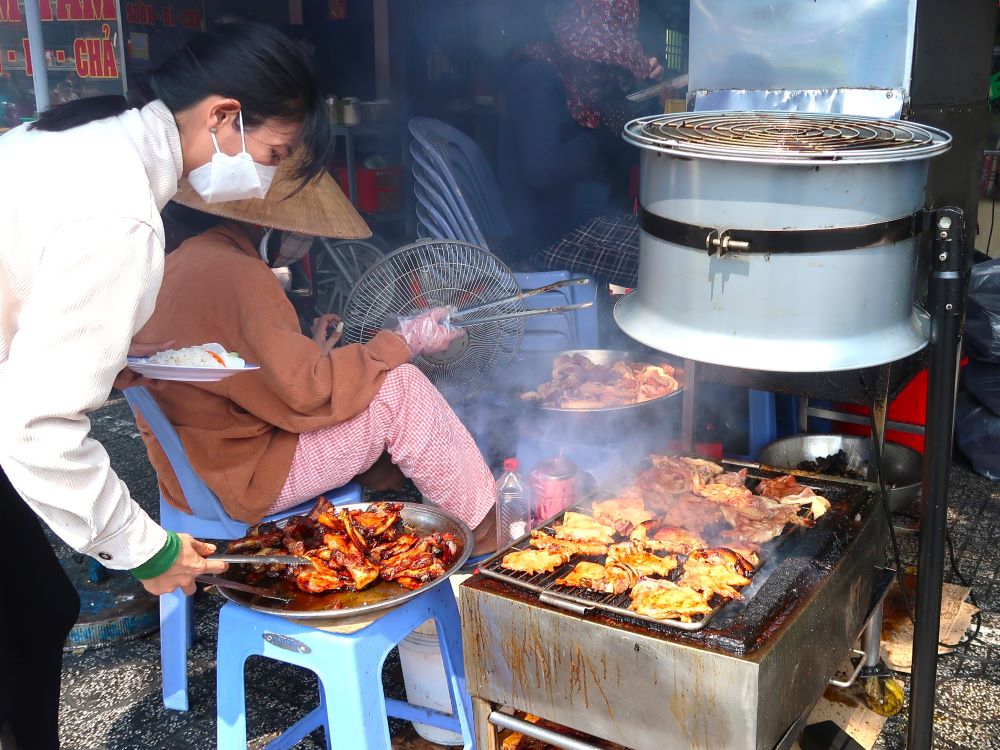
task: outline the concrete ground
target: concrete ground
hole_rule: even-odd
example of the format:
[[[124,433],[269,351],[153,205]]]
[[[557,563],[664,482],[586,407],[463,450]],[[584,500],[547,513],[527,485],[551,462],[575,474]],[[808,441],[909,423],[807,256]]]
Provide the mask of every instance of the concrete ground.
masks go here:
[[[215,746],[215,646],[218,597],[199,593],[197,600],[197,640],[189,659],[191,711],[184,713],[165,711],[160,700],[159,635],[155,634],[111,646],[67,654],[64,665],[61,724],[62,747],[72,750],[161,750]],[[978,640],[940,659],[935,747],[956,750],[1000,750],[1000,582],[1000,487],[957,465],[952,469],[950,527],[958,568],[971,585],[983,614]],[[306,671],[255,658],[249,664],[247,679],[250,748],[260,748],[316,704],[316,680]],[[108,448],[114,467],[129,485],[138,501],[155,514],[156,481],[124,400],[117,397],[93,415],[94,434]],[[906,711],[888,721],[876,746],[880,750],[903,750],[906,724]],[[402,697],[401,674],[394,654],[387,663],[384,679],[388,695]],[[402,746],[418,746],[408,725],[393,721],[394,742]],[[903,532],[899,537],[905,564],[913,564],[916,547],[916,534]],[[297,747],[325,748],[318,732]],[[898,525],[913,527],[913,519],[897,516]],[[946,580],[958,583],[954,570],[946,570]],[[57,542],[62,554],[70,556],[70,551]]]

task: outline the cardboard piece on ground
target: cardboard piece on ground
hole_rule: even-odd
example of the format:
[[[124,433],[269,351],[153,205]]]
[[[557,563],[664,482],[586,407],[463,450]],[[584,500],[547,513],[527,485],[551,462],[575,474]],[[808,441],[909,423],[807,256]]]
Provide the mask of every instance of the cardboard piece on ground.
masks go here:
[[[872,711],[866,703],[865,693],[860,680],[849,688],[837,688],[830,685],[806,721],[806,725],[813,724],[829,720],[836,724],[867,750],[873,748],[887,718]],[[854,666],[847,661],[838,672],[837,679],[845,679],[853,670]],[[798,741],[792,746],[792,750],[801,750]]]
[[[889,668],[904,673],[910,673],[912,665],[913,626],[909,619],[898,586],[893,585],[886,598],[882,639],[886,657],[886,663]],[[941,619],[939,641],[943,643],[958,643],[971,625],[971,619],[979,610],[965,601],[970,592],[969,588],[946,583],[942,592]],[[911,602],[915,599],[916,577],[907,575],[904,580]],[[939,647],[939,654],[950,653],[953,649]]]

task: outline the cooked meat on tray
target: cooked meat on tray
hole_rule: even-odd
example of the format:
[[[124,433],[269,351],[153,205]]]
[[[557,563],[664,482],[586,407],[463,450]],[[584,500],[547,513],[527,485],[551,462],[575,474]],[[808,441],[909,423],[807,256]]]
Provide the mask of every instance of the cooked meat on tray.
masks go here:
[[[614,527],[618,534],[627,535],[636,526],[655,517],[655,514],[647,509],[641,497],[620,497],[592,503],[592,512],[594,517],[603,524]]]
[[[315,508],[306,516],[292,516],[282,528],[271,522],[252,527],[247,536],[229,543],[226,551],[253,554],[289,554],[306,557],[313,566],[260,565],[251,567],[247,580],[254,583],[264,578],[287,579],[304,592],[359,591],[370,586],[380,579],[392,580],[409,589],[414,589],[444,574],[460,551],[459,541],[449,533],[434,533],[422,537],[400,532],[400,513],[403,506],[397,503],[376,503],[363,510],[337,509],[321,497]]]
[[[639,525],[630,535],[630,540],[637,541],[652,550],[664,551],[676,554],[687,554],[691,551],[709,546],[708,542],[698,535],[681,528],[664,525],[659,520],[652,520]]]
[[[543,549],[552,547],[565,552],[569,555],[603,555],[608,553],[608,545],[598,542],[561,540],[547,534],[543,531],[536,530],[531,532],[531,545],[536,548]]]
[[[563,577],[556,579],[556,584],[562,586],[585,588],[596,592],[611,594],[621,594],[633,587],[638,579],[638,575],[629,567],[618,562],[610,561],[604,565],[588,562],[579,562],[570,573]]]
[[[713,609],[702,593],[692,588],[680,585],[667,580],[643,578],[632,588],[630,609],[638,614],[661,620],[676,620],[690,623],[695,616],[710,614]]]
[[[569,511],[563,515],[562,522],[553,525],[554,535],[557,539],[571,541],[594,542],[609,544],[614,541],[615,528],[602,523],[590,516],[575,512]]]
[[[501,564],[506,569],[529,574],[550,573],[569,561],[571,555],[563,550],[556,547],[551,547],[544,549],[528,549],[509,553],[503,557]]]
[[[566,409],[594,409],[626,406],[666,396],[678,390],[679,384],[674,377],[674,368],[667,364],[657,365],[619,361],[611,365],[598,365],[582,354],[565,354],[557,357],[553,365],[551,380],[538,386],[537,390],[522,394],[523,399],[540,403],[544,406]]]
[[[753,565],[736,553],[726,548],[694,550],[688,557],[684,565],[684,572],[678,582],[701,592],[708,598],[717,595],[727,599],[743,598],[737,588],[747,585],[751,582],[749,576],[753,571]]]
[[[625,564],[641,576],[657,576],[666,577],[678,567],[678,559],[673,556],[659,556],[647,551],[641,542],[630,541],[612,545],[607,550],[607,560]]]

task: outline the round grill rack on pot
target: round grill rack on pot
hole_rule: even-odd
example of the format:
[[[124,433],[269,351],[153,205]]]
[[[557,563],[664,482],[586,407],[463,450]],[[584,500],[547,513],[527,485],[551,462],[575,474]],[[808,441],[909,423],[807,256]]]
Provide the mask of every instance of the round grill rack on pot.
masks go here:
[[[379,331],[390,316],[403,317],[430,307],[451,306],[461,309],[499,302],[481,312],[494,316],[523,311],[521,300],[510,300],[520,291],[516,279],[504,263],[482,247],[458,241],[425,240],[396,249],[367,271],[355,285],[345,305],[343,343],[365,343]],[[488,384],[493,370],[514,358],[524,331],[523,317],[464,326],[465,335],[453,342],[446,352],[418,356],[413,361],[435,384],[450,402],[455,403],[472,396]]]
[[[639,222],[641,228],[638,288],[616,304],[615,319],[624,332],[643,344],[687,359],[738,368],[791,372],[823,372],[858,369],[901,359],[927,346],[926,315],[913,304],[918,238],[929,218],[924,210],[929,159],[948,150],[952,138],[945,132],[911,122],[823,113],[709,111],[663,115],[635,120],[626,126],[623,138],[642,149]]]
[[[634,121],[626,127],[625,139],[641,147],[682,155],[742,161],[833,161],[870,162],[924,159],[947,150],[952,139],[943,131],[909,122],[828,114],[781,112],[697,112],[649,117]]]

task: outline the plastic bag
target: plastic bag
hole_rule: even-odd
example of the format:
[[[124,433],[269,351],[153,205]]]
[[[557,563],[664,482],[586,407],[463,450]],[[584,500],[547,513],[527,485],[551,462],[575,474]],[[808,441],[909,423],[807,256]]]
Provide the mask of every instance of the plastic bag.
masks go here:
[[[455,308],[442,306],[417,311],[407,316],[398,318],[388,323],[386,327],[398,333],[406,342],[414,356],[445,351],[454,340],[464,333],[460,327],[450,325],[450,317]]]
[[[993,481],[1000,481],[1000,417],[993,413],[968,393],[960,393],[956,407],[955,436],[960,449],[972,465],[976,472]]]
[[[1000,364],[970,359],[962,369],[962,375],[965,387],[980,403],[994,413],[1000,415]]]
[[[977,359],[1000,364],[1000,259],[975,264],[971,270],[965,327],[965,345],[968,353]]]

